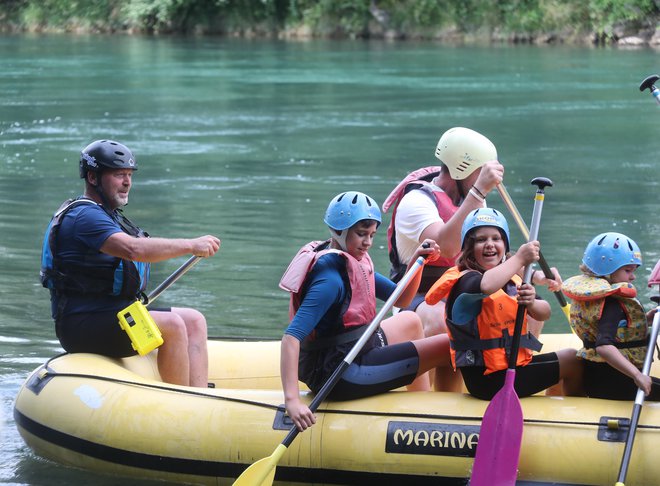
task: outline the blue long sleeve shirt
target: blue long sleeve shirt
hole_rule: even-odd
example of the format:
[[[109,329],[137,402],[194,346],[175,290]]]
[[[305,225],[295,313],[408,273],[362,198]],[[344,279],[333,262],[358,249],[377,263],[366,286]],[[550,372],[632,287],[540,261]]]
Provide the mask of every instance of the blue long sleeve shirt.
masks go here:
[[[290,335],[301,341],[316,329],[318,337],[334,335],[341,327],[340,315],[345,301],[350,295],[345,259],[341,255],[330,253],[323,256],[316,262],[301,291],[304,296],[300,306],[284,334]],[[396,288],[396,284],[384,276],[376,272],[375,276],[376,296],[379,300],[386,300]]]

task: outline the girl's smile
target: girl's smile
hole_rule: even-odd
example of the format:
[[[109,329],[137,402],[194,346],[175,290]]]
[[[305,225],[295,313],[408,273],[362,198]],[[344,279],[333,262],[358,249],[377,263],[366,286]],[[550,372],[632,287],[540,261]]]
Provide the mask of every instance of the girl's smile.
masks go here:
[[[502,262],[505,255],[506,245],[498,228],[485,226],[476,229],[474,233],[475,240],[474,247],[474,255],[477,263],[486,270],[493,268]]]

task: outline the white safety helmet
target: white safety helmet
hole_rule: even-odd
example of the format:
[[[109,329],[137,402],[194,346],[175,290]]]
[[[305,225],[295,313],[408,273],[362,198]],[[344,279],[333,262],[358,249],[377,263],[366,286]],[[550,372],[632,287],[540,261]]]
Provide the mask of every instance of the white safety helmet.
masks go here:
[[[435,156],[448,168],[451,178],[455,180],[462,180],[466,178],[476,170],[487,162],[497,159],[497,152],[495,146],[488,138],[473,130],[462,127],[455,127],[446,131],[441,137],[437,145],[435,152]]]

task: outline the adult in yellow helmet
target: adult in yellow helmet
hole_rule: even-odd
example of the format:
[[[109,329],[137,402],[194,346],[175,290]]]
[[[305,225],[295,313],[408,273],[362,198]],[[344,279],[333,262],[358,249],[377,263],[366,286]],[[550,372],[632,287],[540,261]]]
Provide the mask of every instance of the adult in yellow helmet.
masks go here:
[[[426,265],[417,296],[407,310],[415,310],[422,320],[426,336],[447,332],[444,320],[444,300],[432,306],[424,302],[424,295],[437,279],[449,268],[454,266],[461,249],[461,227],[467,215],[478,208],[485,207],[488,194],[504,179],[504,168],[497,159],[497,151],[493,143],[485,136],[469,128],[455,127],[443,133],[438,142],[435,155],[442,165],[421,168],[409,174],[393,191],[382,206],[385,213],[392,206],[393,211],[388,234],[389,255],[392,266],[391,276],[395,281],[405,269],[420,242],[430,238],[438,243],[443,257],[431,265]],[[436,388],[448,390],[448,383],[454,391],[460,387],[460,382],[447,376],[436,376]]]

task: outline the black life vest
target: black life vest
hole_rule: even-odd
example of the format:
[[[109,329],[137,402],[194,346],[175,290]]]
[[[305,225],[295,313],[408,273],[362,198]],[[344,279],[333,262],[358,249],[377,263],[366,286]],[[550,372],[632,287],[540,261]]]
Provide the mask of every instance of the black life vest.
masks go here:
[[[40,277],[42,285],[59,295],[107,295],[130,298],[138,298],[146,288],[150,270],[150,264],[141,262],[134,262],[126,259],[116,258],[112,266],[107,268],[91,268],[86,265],[63,261],[58,255],[57,246],[58,233],[65,214],[73,208],[83,205],[99,205],[119,225],[123,232],[135,237],[148,237],[147,233],[142,230],[125,217],[120,210],[110,212],[92,200],[84,197],[70,199],[64,202],[56,212],[48,225],[43,242]]]

